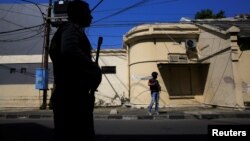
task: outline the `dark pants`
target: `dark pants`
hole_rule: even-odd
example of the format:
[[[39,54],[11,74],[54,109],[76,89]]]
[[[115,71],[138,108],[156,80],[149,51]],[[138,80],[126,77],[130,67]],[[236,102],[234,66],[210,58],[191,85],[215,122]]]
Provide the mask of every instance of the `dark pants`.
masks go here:
[[[60,88],[56,87],[52,95],[52,105],[54,116],[55,136],[55,140],[58,141],[75,141],[79,140],[83,141],[93,141],[95,136],[94,125],[93,115],[94,99],[94,95],[90,95],[88,90],[77,89],[69,89],[69,87],[65,88]]]

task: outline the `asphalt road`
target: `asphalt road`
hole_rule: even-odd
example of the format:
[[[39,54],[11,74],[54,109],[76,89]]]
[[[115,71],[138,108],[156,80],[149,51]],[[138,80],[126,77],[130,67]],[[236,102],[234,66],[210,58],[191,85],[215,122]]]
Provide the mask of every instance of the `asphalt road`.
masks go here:
[[[231,119],[221,119],[205,120],[189,119],[167,120],[95,120],[96,140],[97,141],[149,141],[161,139],[162,140],[176,140],[187,139],[189,138],[193,140],[208,140],[208,125],[245,125],[250,123],[250,118],[238,119]],[[45,119],[30,119],[21,118],[17,119],[0,119],[0,141],[53,141],[53,121],[51,118]]]

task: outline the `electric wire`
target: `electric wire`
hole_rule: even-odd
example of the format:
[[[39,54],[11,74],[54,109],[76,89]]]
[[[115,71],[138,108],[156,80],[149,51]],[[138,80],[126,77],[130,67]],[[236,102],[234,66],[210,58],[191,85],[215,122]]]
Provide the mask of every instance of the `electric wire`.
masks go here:
[[[43,18],[45,15],[41,9],[38,5],[38,4],[32,1],[26,0],[20,0],[22,1],[30,3],[35,5],[39,10]]]
[[[42,31],[40,32],[39,32],[35,34],[25,37],[18,39],[12,39],[0,40],[0,42],[17,42],[30,39],[35,37],[41,34],[43,31]]]
[[[127,7],[118,11],[113,13],[113,14],[108,15],[93,22],[94,23],[96,23],[107,19],[118,15],[125,12],[129,10],[137,7],[149,1],[150,0],[141,0],[141,1]]]
[[[95,5],[91,10],[92,13],[103,1],[104,0],[100,0],[100,2]]]
[[[0,32],[0,34],[5,34],[19,31],[31,29],[39,27],[44,26],[44,24],[39,24],[41,25],[29,26],[31,27],[26,27],[19,29],[18,29],[7,31]]]
[[[32,14],[25,13],[14,11],[13,11],[9,9],[8,10],[0,8],[0,11],[5,11],[5,12],[17,14],[22,15],[29,16],[37,18],[42,18],[40,16]]]
[[[12,4],[7,11],[0,19],[4,19],[9,13],[10,9],[12,9],[14,4]]]

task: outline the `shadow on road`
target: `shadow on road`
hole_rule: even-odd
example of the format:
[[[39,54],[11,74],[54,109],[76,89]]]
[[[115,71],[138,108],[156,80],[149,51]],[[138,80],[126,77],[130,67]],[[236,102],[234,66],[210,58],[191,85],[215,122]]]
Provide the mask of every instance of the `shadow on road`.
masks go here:
[[[96,141],[167,141],[165,140],[172,141],[189,140],[189,139],[193,141],[205,141],[207,140],[207,136],[205,135],[97,135],[96,137]]]
[[[50,128],[34,123],[14,123],[12,124],[0,124],[0,141],[53,141],[53,130]]]
[[[0,124],[0,141],[53,141],[53,129],[34,123],[14,123],[10,124]],[[161,140],[165,140],[178,141],[184,139],[192,139],[192,141],[197,140],[206,140],[206,135],[192,135],[188,134],[190,135],[96,135],[96,140],[94,141],[144,141]]]

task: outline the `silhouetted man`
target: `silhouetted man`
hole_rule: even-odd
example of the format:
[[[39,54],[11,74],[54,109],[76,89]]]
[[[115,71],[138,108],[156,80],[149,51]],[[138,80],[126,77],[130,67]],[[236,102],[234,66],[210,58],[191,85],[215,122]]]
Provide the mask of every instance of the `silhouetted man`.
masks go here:
[[[68,3],[67,14],[68,12],[68,22],[59,27],[52,40],[50,48],[50,57],[53,63],[54,77],[55,88],[51,98],[53,111],[54,115],[55,135],[57,141],[73,141],[80,140],[93,141],[95,133],[94,130],[93,111],[95,98],[91,91],[96,90],[101,81],[101,71],[98,65],[92,61],[91,50],[91,45],[85,33],[83,32],[85,27],[89,27],[92,20],[91,12],[87,3],[80,0],[76,0]]]

